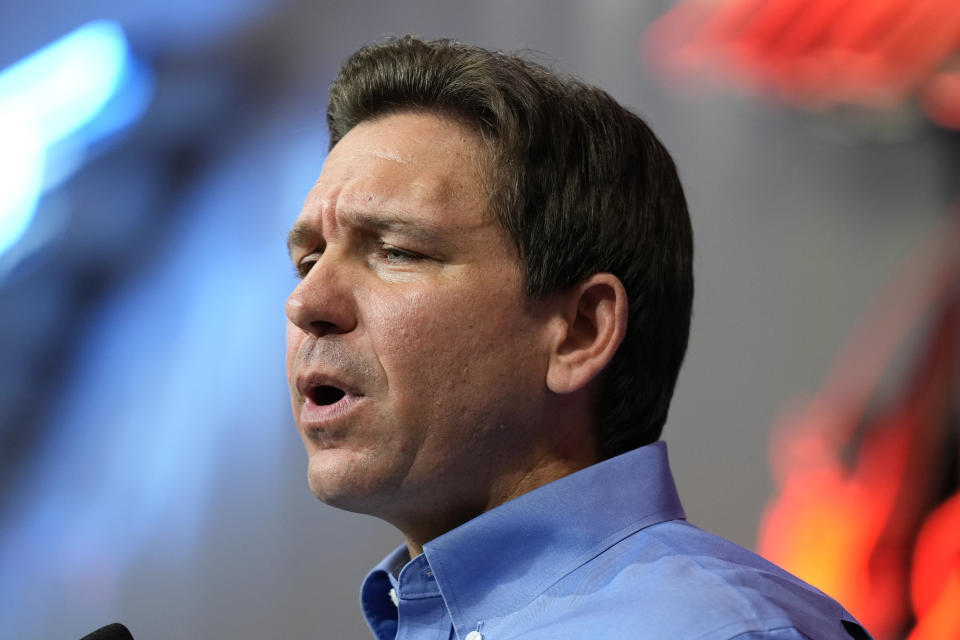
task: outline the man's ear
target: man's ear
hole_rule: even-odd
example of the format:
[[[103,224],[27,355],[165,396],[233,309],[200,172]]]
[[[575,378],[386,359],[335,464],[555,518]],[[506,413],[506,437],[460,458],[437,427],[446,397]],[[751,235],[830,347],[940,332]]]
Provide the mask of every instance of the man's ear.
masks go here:
[[[626,292],[620,280],[610,273],[596,273],[559,295],[560,310],[562,317],[561,330],[558,334],[551,355],[546,378],[547,387],[555,393],[570,393],[581,389],[597,376],[612,359],[626,332],[628,317],[628,302]]]

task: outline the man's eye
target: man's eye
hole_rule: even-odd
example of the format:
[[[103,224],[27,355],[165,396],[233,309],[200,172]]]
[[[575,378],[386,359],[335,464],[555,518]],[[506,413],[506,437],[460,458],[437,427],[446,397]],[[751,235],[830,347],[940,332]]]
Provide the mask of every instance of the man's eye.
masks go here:
[[[388,262],[397,263],[421,261],[427,259],[423,255],[386,244],[380,244],[380,255]]]
[[[305,278],[306,276],[319,259],[319,253],[315,252],[304,257],[294,266],[297,277],[301,279]]]

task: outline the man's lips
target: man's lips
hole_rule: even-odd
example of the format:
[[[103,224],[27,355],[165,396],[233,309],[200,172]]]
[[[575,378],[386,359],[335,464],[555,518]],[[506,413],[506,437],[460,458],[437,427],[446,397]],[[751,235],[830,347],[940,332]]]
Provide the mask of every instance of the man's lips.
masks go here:
[[[309,435],[331,427],[348,414],[367,397],[354,385],[336,376],[317,374],[297,376],[296,387],[301,400],[299,426]]]
[[[366,400],[366,396],[358,396],[346,394],[331,404],[319,404],[309,396],[305,398],[301,407],[299,419],[300,427],[307,435],[317,437],[320,433],[328,430],[336,426]]]

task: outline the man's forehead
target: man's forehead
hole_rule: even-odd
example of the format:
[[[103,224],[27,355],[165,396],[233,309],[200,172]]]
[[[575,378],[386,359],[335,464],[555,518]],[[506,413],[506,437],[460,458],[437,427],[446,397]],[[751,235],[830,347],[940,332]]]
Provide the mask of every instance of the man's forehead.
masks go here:
[[[327,233],[344,224],[355,226],[425,228],[434,233],[463,231],[489,223],[477,159],[477,141],[473,134],[457,123],[436,116],[419,114],[400,114],[357,125],[331,151],[321,173],[307,197],[290,237],[292,241],[301,239],[308,233]]]
[[[348,186],[377,186],[384,196],[393,193],[430,200],[456,195],[461,191],[476,192],[480,182],[480,139],[462,125],[448,119],[428,114],[397,114],[356,125],[333,147],[314,186],[313,193]]]

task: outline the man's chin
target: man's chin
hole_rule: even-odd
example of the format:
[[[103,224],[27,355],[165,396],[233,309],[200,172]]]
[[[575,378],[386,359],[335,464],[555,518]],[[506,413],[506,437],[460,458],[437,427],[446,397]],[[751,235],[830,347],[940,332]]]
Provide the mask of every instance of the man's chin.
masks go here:
[[[331,456],[329,451],[315,453],[311,458],[308,467],[308,483],[311,491],[319,500],[332,507],[354,512],[375,515],[378,511],[377,505],[382,505],[386,500],[386,483],[376,477],[372,469],[356,460],[340,460],[341,464],[334,464],[336,455]]]

